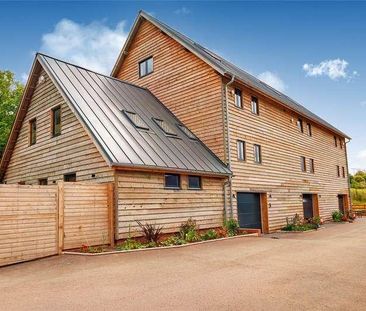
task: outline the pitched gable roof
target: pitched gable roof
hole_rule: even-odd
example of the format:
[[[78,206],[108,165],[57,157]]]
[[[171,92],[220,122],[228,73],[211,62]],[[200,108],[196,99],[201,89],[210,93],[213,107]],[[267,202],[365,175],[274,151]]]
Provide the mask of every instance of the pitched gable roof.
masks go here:
[[[178,42],[187,49],[205,62],[222,75],[233,77],[238,81],[261,92],[284,105],[289,109],[328,129],[341,136],[349,139],[350,137],[327,122],[294,100],[255,77],[226,60],[215,53],[195,42],[186,36],[167,25],[145,12],[140,11],[114,67],[111,75],[116,76],[126,54],[141,21],[145,19],[154,25],[162,31]]]
[[[201,142],[188,137],[179,127],[182,123],[148,90],[65,62],[39,53],[36,57],[35,67],[42,66],[79,119],[86,128],[103,154],[110,166],[132,168],[157,169],[217,175],[231,175],[230,170]],[[0,166],[0,174],[5,171],[16,141],[15,137],[11,136]],[[136,113],[148,129],[140,129],[133,124],[124,111]],[[175,135],[167,135],[153,118],[163,120],[165,125],[175,130]],[[21,126],[21,122],[17,119],[15,126]],[[22,105],[19,109],[24,111],[28,108]],[[18,129],[13,129],[14,134]]]

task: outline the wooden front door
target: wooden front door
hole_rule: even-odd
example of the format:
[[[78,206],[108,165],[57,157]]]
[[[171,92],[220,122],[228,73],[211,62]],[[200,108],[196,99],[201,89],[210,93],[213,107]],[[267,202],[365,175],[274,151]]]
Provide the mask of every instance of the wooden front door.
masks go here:
[[[338,195],[338,203],[339,211],[343,214],[345,213],[344,202],[344,195]]]

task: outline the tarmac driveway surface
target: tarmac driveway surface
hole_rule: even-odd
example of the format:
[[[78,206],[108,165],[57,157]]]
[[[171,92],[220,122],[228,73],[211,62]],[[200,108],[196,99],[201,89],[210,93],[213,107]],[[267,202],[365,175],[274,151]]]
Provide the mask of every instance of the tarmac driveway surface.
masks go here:
[[[63,255],[11,266],[0,268],[0,310],[199,310],[366,310],[366,219],[359,219],[354,224],[328,224],[325,229],[314,232],[298,234],[285,234],[281,233],[258,238],[253,237],[230,240],[182,248],[93,257],[84,257]]]

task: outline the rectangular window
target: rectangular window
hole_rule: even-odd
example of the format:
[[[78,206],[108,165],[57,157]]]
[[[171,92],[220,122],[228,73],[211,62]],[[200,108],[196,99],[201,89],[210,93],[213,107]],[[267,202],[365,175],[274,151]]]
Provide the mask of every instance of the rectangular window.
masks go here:
[[[154,122],[161,128],[166,135],[173,136],[177,136],[177,134],[175,130],[169,124],[163,120],[155,118],[153,118]]]
[[[64,177],[64,181],[67,182],[76,182],[76,173],[68,173],[70,174],[65,174]]]
[[[36,119],[32,119],[31,121],[30,119],[29,126],[29,131],[30,129],[29,136],[29,143],[30,145],[34,145],[36,142]]]
[[[191,189],[201,189],[201,177],[199,176],[188,176],[188,188]]]
[[[340,177],[340,167],[341,166],[337,165],[337,177]]]
[[[180,187],[180,175],[174,174],[165,174],[165,186],[166,188],[170,188],[179,189]]]
[[[336,148],[338,144],[338,142],[337,138],[335,135],[334,138],[334,144]]]
[[[61,106],[52,109],[52,121],[51,119],[52,127],[52,136],[55,137],[60,135],[61,133]]]
[[[313,174],[315,173],[314,160],[315,159],[309,159],[310,167],[310,173],[314,173]]]
[[[123,111],[123,112],[127,117],[132,124],[137,128],[147,130],[150,128],[148,126],[141,117],[137,114],[136,113],[124,110]]]
[[[299,131],[303,133],[304,132],[303,123],[302,119],[298,119],[297,124],[297,128],[298,126]]]
[[[307,134],[310,136],[312,136],[312,127],[310,123],[307,123]]]
[[[238,140],[237,143],[237,154],[238,160],[243,161],[245,161],[245,142],[240,140]]]
[[[251,101],[251,110],[253,114],[259,115],[259,105],[258,100],[257,98],[252,96]]]
[[[343,142],[340,137],[339,140],[340,149],[343,149]]]
[[[257,163],[262,163],[261,148],[261,146],[256,144],[254,144],[254,162]]]
[[[306,172],[306,158],[302,156],[300,158],[301,164],[301,168],[302,172]]]
[[[46,178],[41,178],[43,179],[39,179],[38,182],[39,185],[47,185],[48,183],[48,179]]]
[[[148,58],[140,62],[139,63],[139,74],[140,78],[145,76],[153,72],[153,58],[151,57]]]
[[[346,167],[342,167],[342,177],[345,178],[346,177],[345,168]]]
[[[241,90],[236,88],[235,91],[235,105],[240,108],[242,108],[242,94]]]

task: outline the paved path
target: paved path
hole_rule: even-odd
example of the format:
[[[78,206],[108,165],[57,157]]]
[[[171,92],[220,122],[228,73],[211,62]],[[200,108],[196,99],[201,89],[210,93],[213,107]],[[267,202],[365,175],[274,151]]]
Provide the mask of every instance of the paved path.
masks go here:
[[[201,310],[360,310],[366,310],[366,220],[359,219],[355,224],[332,224],[317,232],[298,234],[275,234],[280,239],[272,239],[273,235],[260,238],[248,238],[224,241],[185,248],[96,257],[61,256],[0,268],[0,310]]]

